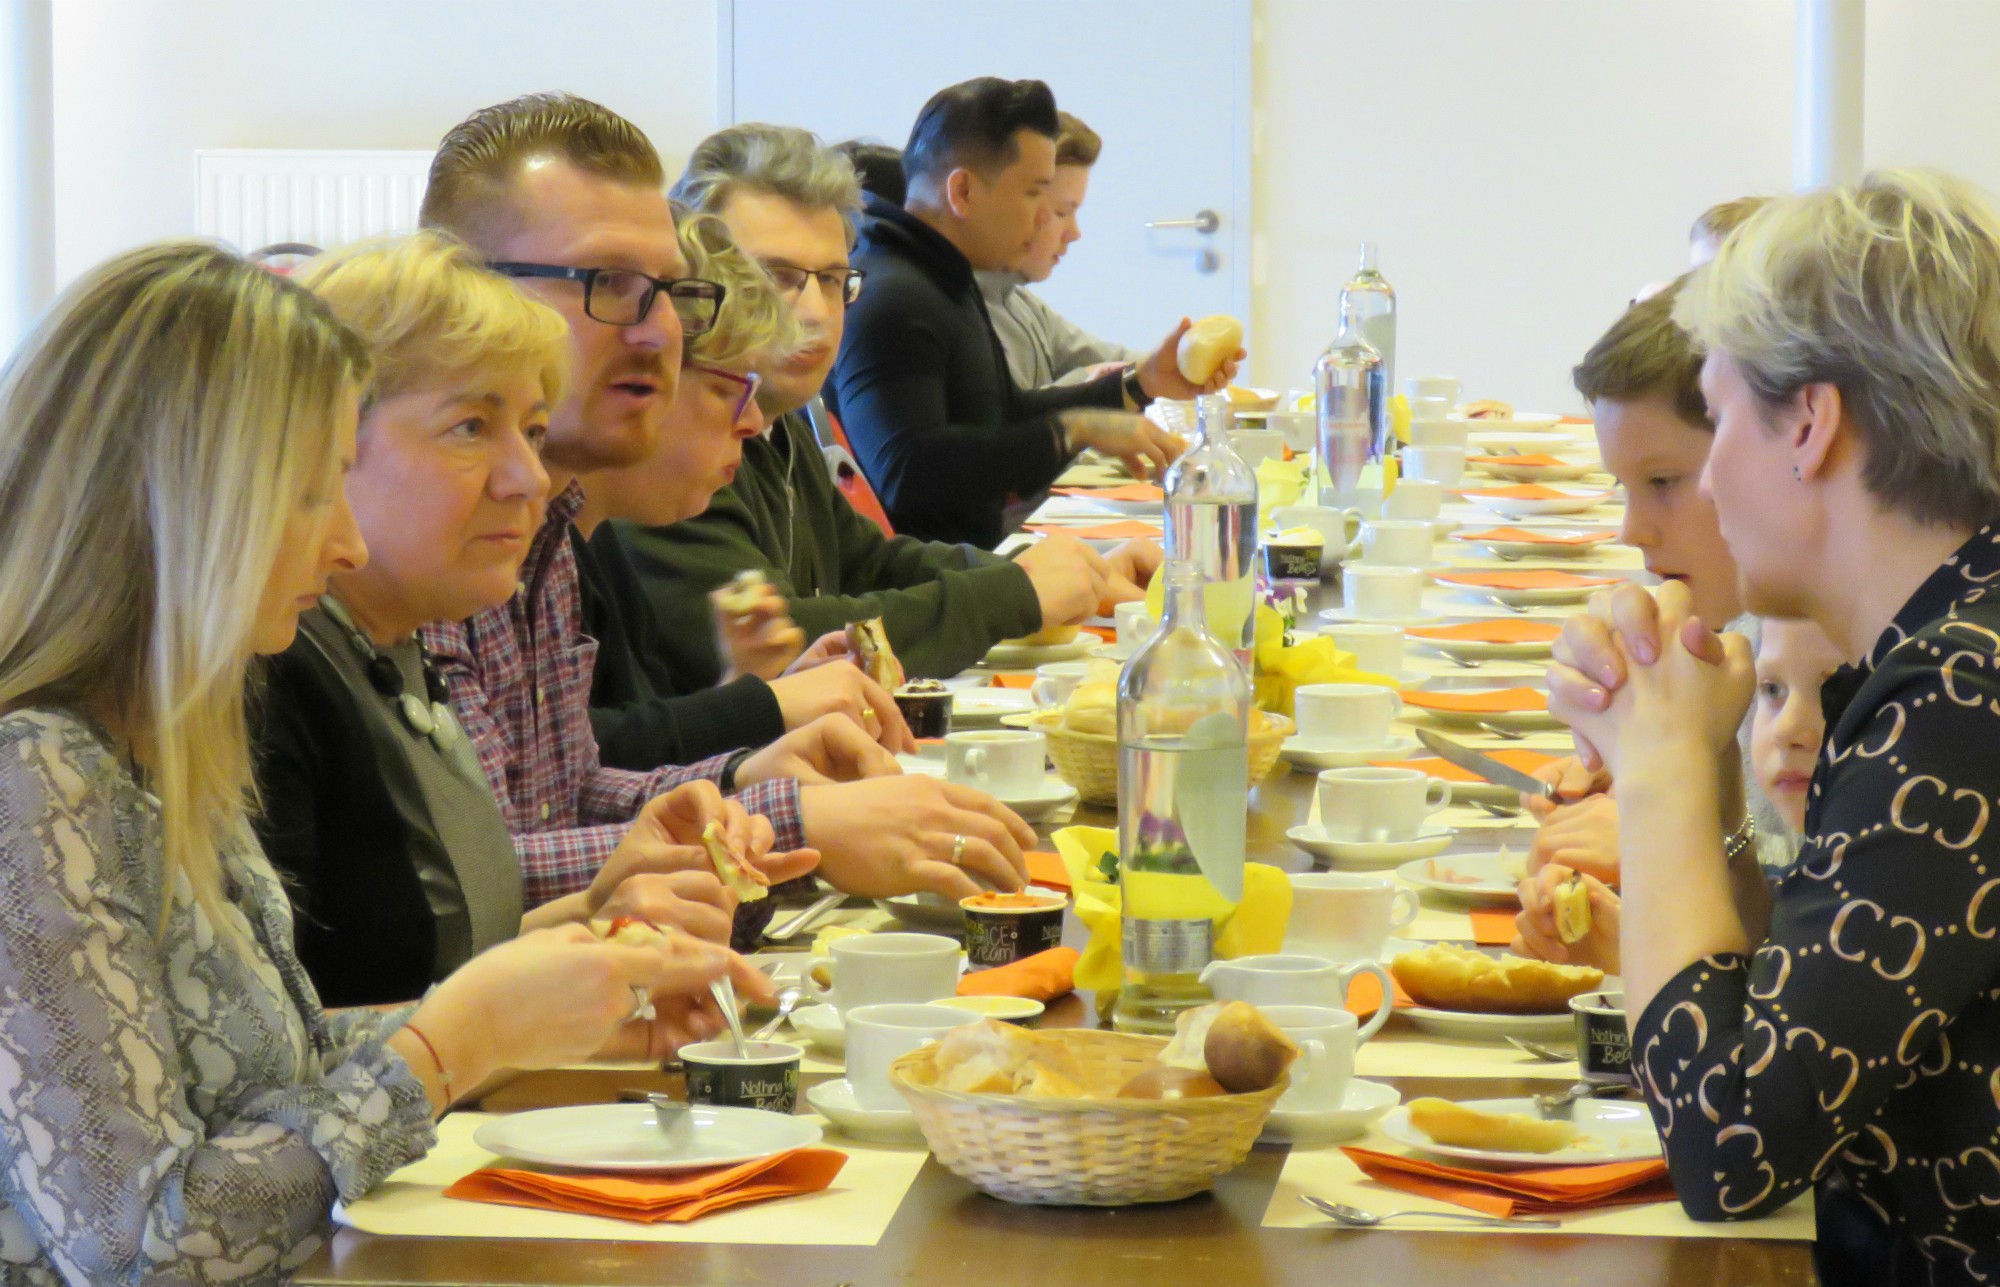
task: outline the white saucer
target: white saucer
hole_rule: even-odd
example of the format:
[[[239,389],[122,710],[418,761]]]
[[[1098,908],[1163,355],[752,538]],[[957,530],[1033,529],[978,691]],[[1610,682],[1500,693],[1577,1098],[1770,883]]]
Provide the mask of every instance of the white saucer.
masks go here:
[[[1518,465],[1503,463],[1504,457],[1478,461],[1468,460],[1466,469],[1518,483],[1541,483],[1577,480],[1599,471],[1602,462],[1594,457],[1586,459],[1572,459],[1558,465]]]
[[[1079,795],[1079,791],[1052,772],[1045,776],[1041,789],[1022,798],[1009,795],[995,796],[999,801],[1020,815],[1024,820],[1032,822],[1043,820],[1052,814],[1076,801]]]
[[[1295,735],[1285,740],[1280,749],[1280,756],[1298,772],[1316,772],[1331,768],[1362,767],[1376,759],[1406,759],[1420,747],[1416,738],[1399,736],[1380,746],[1368,748],[1337,747],[1316,743]]]
[[[1137,650],[1140,644],[1132,641],[1132,643],[1103,643],[1092,649],[1090,655],[1094,659],[1099,658],[1123,665]]]
[[[844,1055],[845,1045],[844,1021],[835,1006],[828,1004],[813,1004],[796,1008],[790,1017],[790,1024],[796,1033],[817,1049],[835,1055]]]
[[[1481,489],[1474,489],[1462,498],[1468,503],[1509,517],[1541,515],[1563,515],[1580,513],[1591,510],[1614,499],[1613,489],[1568,485],[1553,485],[1550,489],[1562,494],[1554,497],[1540,498],[1521,498],[1472,494]]]
[[[574,1106],[509,1114],[484,1123],[474,1131],[474,1143],[491,1153],[547,1166],[623,1172],[671,1171],[749,1161],[817,1143],[823,1135],[818,1125],[804,1118],[757,1109],[701,1106],[691,1107],[692,1130],[685,1138],[671,1137],[659,1128],[651,1105],[617,1103]]]
[[[1433,650],[1447,657],[1455,657],[1470,661],[1503,660],[1537,661],[1551,659],[1554,641],[1540,642],[1501,643],[1467,640],[1442,640],[1411,636],[1407,641],[1410,645]]]
[[[1581,1129],[1581,1136],[1570,1147],[1547,1153],[1502,1152],[1437,1144],[1410,1124],[1407,1108],[1398,1108],[1383,1117],[1380,1128],[1383,1136],[1421,1152],[1499,1167],[1540,1167],[1556,1165],[1587,1165],[1652,1159],[1661,1156],[1661,1143],[1648,1106],[1636,1101],[1581,1099],[1574,1103],[1572,1119]],[[1465,1107],[1490,1113],[1540,1116],[1531,1098],[1458,1101]]]
[[[1523,589],[1472,585],[1441,579],[1436,582],[1439,588],[1481,603],[1499,602],[1504,605],[1525,607],[1571,605],[1584,603],[1598,590],[1615,588],[1618,578],[1607,578],[1605,584],[1577,585]]]
[[[1500,852],[1492,851],[1416,860],[1399,866],[1396,874],[1407,883],[1448,901],[1486,906],[1518,906],[1517,885],[1522,876],[1510,876],[1509,872],[1525,864],[1526,850],[1508,854],[1504,864]],[[1476,878],[1476,883],[1460,883],[1440,878],[1432,872],[1433,867]]]
[[[1023,690],[986,687],[960,691],[954,694],[951,713],[953,729],[997,726],[1004,715],[1029,713],[1037,708],[1031,693]]]
[[[1259,1143],[1284,1143],[1296,1146],[1331,1143],[1359,1136],[1373,1123],[1400,1103],[1400,1094],[1393,1086],[1356,1078],[1351,1080],[1338,1107],[1326,1109],[1288,1109],[1281,1103],[1272,1110],[1258,1139]]]
[[[1486,724],[1511,731],[1525,732],[1559,730],[1567,727],[1547,709],[1487,712],[1443,710],[1411,705],[1405,712],[1405,718],[1425,717],[1446,727],[1476,730]]]
[[[1297,846],[1316,857],[1349,869],[1390,867],[1439,854],[1452,843],[1455,833],[1449,829],[1420,835],[1410,840],[1374,842],[1336,840],[1328,837],[1321,826],[1304,825],[1290,828],[1285,835]]]
[[[1537,1041],[1574,1039],[1575,1020],[1567,1010],[1558,1014],[1538,1015],[1450,1011],[1414,1005],[1395,1009],[1394,1014],[1406,1018],[1420,1030],[1439,1036],[1477,1041],[1502,1042],[1508,1036]]]
[[[857,1102],[852,1084],[844,1077],[811,1085],[804,1094],[810,1107],[830,1121],[842,1134],[868,1142],[894,1144],[923,1144],[925,1140],[914,1113],[907,1108],[885,1110],[864,1107]]]
[[[963,934],[963,914],[955,899],[927,891],[875,899],[877,906],[913,929],[942,931],[954,935]]]
[[[1015,642],[1001,642],[992,646],[984,659],[984,665],[995,669],[1028,670],[1052,662],[1076,660],[1086,657],[1104,641],[1093,634],[1082,634],[1066,644],[1034,645]]]
[[[1321,610],[1318,614],[1320,619],[1344,623],[1392,625],[1406,627],[1442,624],[1448,614],[1436,609],[1424,609],[1414,616],[1388,618],[1354,615],[1344,604]]]

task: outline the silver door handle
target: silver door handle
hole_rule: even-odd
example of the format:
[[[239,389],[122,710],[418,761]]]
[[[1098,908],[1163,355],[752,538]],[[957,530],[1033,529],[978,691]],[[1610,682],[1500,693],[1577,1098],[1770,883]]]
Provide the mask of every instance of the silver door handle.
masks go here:
[[[1213,210],[1203,209],[1190,219],[1180,219],[1149,221],[1143,225],[1149,229],[1192,229],[1202,234],[1213,234],[1218,230],[1221,222],[1220,216]]]

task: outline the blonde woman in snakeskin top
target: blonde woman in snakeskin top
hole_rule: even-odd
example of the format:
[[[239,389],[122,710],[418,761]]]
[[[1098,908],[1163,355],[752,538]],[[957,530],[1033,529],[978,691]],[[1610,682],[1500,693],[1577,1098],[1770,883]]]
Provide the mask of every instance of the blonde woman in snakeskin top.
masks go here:
[[[430,1147],[434,1116],[500,1066],[538,1067],[605,1052],[654,1055],[719,1027],[705,985],[726,972],[762,996],[769,985],[729,953],[684,939],[645,949],[610,944],[579,925],[529,934],[477,956],[418,1005],[391,1012],[324,1013],[294,951],[291,911],[245,820],[251,780],[242,681],[253,655],[282,651],[331,570],[366,559],[341,490],[367,359],[357,339],[309,294],[210,245],[172,242],[131,252],[84,276],[8,365],[0,393],[0,761],[0,1280],[12,1283],[253,1283],[279,1280],[315,1248],[336,1198],[352,1198]]]
[[[1775,884],[1740,878],[1723,845],[1713,764],[1752,695],[1747,644],[1701,625],[1682,585],[1616,591],[1564,628],[1550,702],[1618,781],[1624,906],[1621,952],[1634,1067],[1658,1127],[1681,1204],[1699,1220],[1753,1220],[1812,1190],[1818,1202],[1817,1270],[1829,1286],[1993,1282],[2000,1274],[2000,823],[2000,395],[2000,213],[1970,185],[1934,172],[1886,170],[1847,188],[1774,199],[1737,229],[1682,290],[1674,315],[1708,351],[1701,382],[1717,428],[1703,477],[1753,613],[1814,621],[1847,663],[1821,689],[1827,731],[1806,796],[1802,848]]]

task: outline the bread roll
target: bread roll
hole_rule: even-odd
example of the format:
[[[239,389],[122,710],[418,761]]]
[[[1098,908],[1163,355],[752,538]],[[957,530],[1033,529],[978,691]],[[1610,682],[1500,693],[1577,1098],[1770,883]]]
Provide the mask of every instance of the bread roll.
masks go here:
[[[1592,915],[1588,889],[1580,875],[1573,873],[1556,887],[1553,903],[1558,934],[1564,944],[1573,944],[1589,936],[1592,928]]]
[[[1143,1070],[1118,1090],[1118,1098],[1168,1101],[1228,1094],[1224,1087],[1206,1072],[1183,1068],[1159,1065]]]
[[[1180,374],[1192,384],[1205,385],[1226,362],[1234,358],[1242,344],[1243,330],[1241,323],[1228,315],[1212,315],[1195,321],[1183,335],[1177,347],[1176,359]]]
[[[1012,1093],[1019,1068],[1036,1052],[1036,1036],[1026,1030],[990,1018],[952,1029],[940,1040],[934,1058],[939,1084],[943,1089],[968,1093]]]
[[[1015,1094],[1044,1098],[1085,1098],[1087,1093],[1068,1054],[1058,1047],[1037,1054],[1026,1061],[1017,1072],[1012,1090]]]
[[[1193,1071],[1205,1071],[1229,1092],[1246,1093],[1264,1090],[1276,1084],[1300,1052],[1295,1043],[1255,1007],[1242,1001],[1218,1002],[1183,1012],[1176,1020],[1176,1034],[1160,1057],[1161,1065]]]
[[[1468,419],[1512,419],[1516,409],[1510,404],[1503,401],[1489,399],[1476,401],[1464,404],[1458,408],[1459,414]]]
[[[1021,638],[1016,642],[1027,646],[1044,647],[1065,645],[1075,641],[1080,631],[1080,626],[1073,624],[1049,627]]]
[[[717,876],[725,888],[736,894],[739,902],[753,902],[767,897],[770,879],[750,862],[740,848],[733,843],[717,822],[709,821],[702,834],[702,841]]]
[[[1064,707],[1063,726],[1073,732],[1110,736],[1116,736],[1116,687],[1114,682],[1085,682],[1074,689]]]
[[[1603,971],[1589,967],[1556,964],[1507,955],[1495,957],[1444,943],[1397,956],[1390,964],[1391,974],[1415,1003],[1431,1008],[1488,1013],[1549,1014],[1565,1012],[1570,998],[1599,988],[1604,978]]]
[[[1568,1121],[1544,1120],[1521,1114],[1492,1114],[1428,1096],[1411,1101],[1407,1108],[1410,1125],[1441,1145],[1498,1152],[1543,1154],[1557,1151],[1572,1144],[1581,1132]]]
[[[907,676],[888,639],[882,617],[851,622],[846,629],[846,641],[854,663],[872,680],[891,694],[906,681]]]
[[[1274,392],[1231,385],[1225,388],[1224,393],[1235,412],[1275,410],[1280,396]]]

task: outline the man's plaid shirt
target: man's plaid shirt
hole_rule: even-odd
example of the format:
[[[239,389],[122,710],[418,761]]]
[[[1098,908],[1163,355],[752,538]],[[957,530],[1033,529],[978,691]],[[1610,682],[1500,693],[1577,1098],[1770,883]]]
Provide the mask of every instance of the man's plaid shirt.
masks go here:
[[[597,643],[582,631],[578,574],[566,531],[583,503],[582,488],[574,481],[552,500],[522,570],[523,587],[508,603],[457,623],[426,625],[421,635],[449,686],[452,703],[496,792],[523,867],[525,905],[532,907],[586,887],[648,799],[697,778],[719,781],[729,755],[640,773],[603,766],[589,720],[588,704]],[[772,822],[780,851],[804,847],[797,782],[787,779],[750,786],[738,796],[745,809]]]

